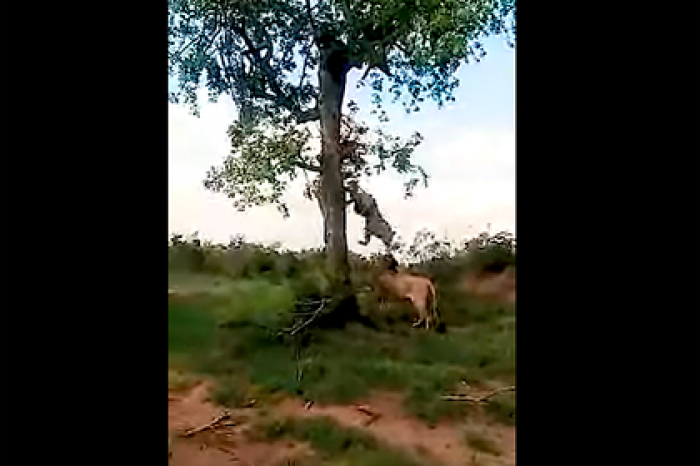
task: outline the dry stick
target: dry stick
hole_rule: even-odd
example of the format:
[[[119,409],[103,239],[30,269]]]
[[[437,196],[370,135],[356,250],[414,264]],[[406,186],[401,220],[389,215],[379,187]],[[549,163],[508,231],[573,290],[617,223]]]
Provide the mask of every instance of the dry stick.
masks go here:
[[[320,313],[325,307],[325,305],[331,300],[327,299],[323,299],[320,306],[319,307],[309,319],[300,325],[296,326],[296,328],[292,329],[290,333],[290,335],[294,335],[300,330],[310,324]]]
[[[369,407],[365,406],[357,406],[354,408],[359,411],[370,416],[374,416],[376,413],[372,411],[371,410]]]
[[[330,302],[331,299],[325,298],[320,301],[318,301],[321,305],[315,311],[298,313],[302,315],[307,315],[311,314],[311,317],[307,320],[299,324],[297,324],[289,328],[281,330],[276,335],[280,335],[283,333],[288,333],[293,336],[300,330],[308,325],[315,320],[328,302]]]
[[[187,431],[182,435],[185,437],[189,437],[208,429],[212,427],[220,422],[225,419],[230,419],[230,413],[228,410],[224,410],[222,414],[221,414],[216,418],[208,423],[199,427]]]
[[[237,457],[237,455],[236,451],[226,447],[218,445],[218,446],[214,447],[221,451],[228,454],[232,455],[233,457]]]
[[[481,396],[472,396],[464,394],[454,395],[446,395],[442,397],[442,399],[452,401],[464,401],[480,403],[486,402],[490,398],[498,394],[505,392],[512,391],[516,391],[516,386],[511,386],[507,387],[496,389]]]
[[[364,422],[364,427],[368,426],[374,422],[381,417],[381,414],[373,411],[368,407],[366,406],[356,406],[355,409],[371,417],[368,420]]]
[[[313,302],[321,303],[317,310],[312,312],[310,317],[305,321],[288,328],[278,331],[276,335],[279,336],[287,332],[289,335],[294,336],[302,329],[307,326],[317,318],[325,307],[331,300],[327,298],[324,298],[320,301],[307,301],[306,304]],[[296,374],[297,383],[301,381],[303,374],[303,364],[300,353],[300,348],[298,348],[295,355],[297,362],[297,376]],[[304,312],[299,314],[307,315],[311,313]]]

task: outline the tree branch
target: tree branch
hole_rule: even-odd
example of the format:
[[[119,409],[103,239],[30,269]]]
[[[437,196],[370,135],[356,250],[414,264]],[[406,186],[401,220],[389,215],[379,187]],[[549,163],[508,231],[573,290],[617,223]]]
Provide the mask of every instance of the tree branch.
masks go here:
[[[206,34],[202,30],[202,33],[198,35],[185,45],[184,45],[177,51],[173,53],[170,57],[171,60],[179,60],[180,56],[190,47],[194,44],[201,42],[207,38]],[[208,39],[208,43],[204,49],[206,51],[212,45],[214,40],[218,36],[221,31],[219,28],[220,24],[219,19],[219,15],[215,13],[214,24],[214,33],[211,38]]]
[[[209,39],[208,43],[204,49],[204,51],[208,50],[212,45],[217,36],[220,34],[221,30],[220,28],[219,15],[218,13],[215,14],[214,23],[214,33],[210,39]]]
[[[246,51],[242,52],[242,55],[247,55],[254,54],[259,55],[260,52],[264,50],[268,50],[269,53],[269,50],[270,46],[267,44],[260,47],[253,47],[253,48]],[[248,41],[246,41],[248,46],[248,44],[249,39]],[[250,49],[250,44],[249,47]]]
[[[241,36],[249,50],[242,53],[244,54],[248,53],[253,56],[254,61],[266,74],[268,79],[268,83],[280,101],[280,103],[284,103],[282,93],[274,77],[274,72],[270,67],[268,61],[272,54],[268,49],[267,59],[263,59],[260,53],[260,51],[271,46],[267,45],[258,48],[249,37],[245,30],[245,21],[243,21],[242,27],[233,29]]]
[[[306,76],[306,70],[308,62],[309,57],[311,52],[309,50],[309,53],[305,55],[303,64],[302,71],[299,83],[297,87],[300,89]]]
[[[271,44],[267,44],[260,47],[256,46],[247,34],[245,30],[245,20],[242,25],[233,29],[244,41],[248,49],[241,54],[248,55],[253,63],[263,71],[267,77],[267,82],[274,94],[269,94],[263,90],[257,89],[251,89],[251,96],[255,98],[262,98],[270,101],[289,110],[295,117],[298,124],[302,124],[320,119],[320,113],[317,107],[303,112],[296,103],[285,94],[279,86],[275,78],[275,72],[270,66],[268,61],[272,54],[272,48]],[[264,59],[260,53],[263,49],[269,51]]]
[[[314,172],[319,173],[321,172],[321,168],[318,166],[312,165],[307,163],[300,159],[299,160],[295,160],[293,164],[297,167],[306,170]]]
[[[312,30],[312,37],[317,46],[319,45],[319,40],[320,36],[319,35],[313,19],[313,15],[311,9],[310,0],[306,0],[307,13],[309,18],[310,23]]]
[[[297,323],[289,328],[283,329],[277,332],[277,336],[287,333],[292,336],[293,336],[313,322],[321,313],[324,309],[327,304],[331,302],[331,298],[323,298],[319,301],[313,301],[310,303],[319,304],[319,306],[316,310],[308,312],[299,313],[297,314],[304,315],[311,315],[308,319]],[[307,302],[306,304],[311,304]]]
[[[306,111],[295,111],[291,112],[294,113],[298,124],[302,124],[321,119],[320,118],[320,113],[317,107],[316,107]]]
[[[191,429],[183,433],[182,436],[187,437],[193,436],[198,433],[211,428],[215,425],[226,419],[230,419],[231,414],[228,410],[224,410],[221,414],[211,421],[199,427]]]
[[[492,391],[480,396],[471,396],[466,394],[446,395],[442,397],[443,400],[454,401],[464,401],[478,403],[482,403],[486,402],[490,398],[498,394],[505,392],[512,391],[516,391],[516,386],[510,386],[492,390]]]
[[[268,100],[273,102],[277,102],[279,101],[279,97],[278,96],[274,94],[270,94],[261,89],[253,88],[255,89],[251,89],[251,97],[256,98],[260,98]]]
[[[184,45],[170,56],[170,60],[178,60],[183,52],[200,39],[200,36],[196,36],[198,37],[194,38],[188,43]]]

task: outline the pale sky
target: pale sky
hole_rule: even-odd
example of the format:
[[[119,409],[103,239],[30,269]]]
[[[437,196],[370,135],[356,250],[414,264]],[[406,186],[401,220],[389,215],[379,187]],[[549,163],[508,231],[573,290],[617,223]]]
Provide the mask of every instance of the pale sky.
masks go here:
[[[400,104],[391,105],[387,95],[385,105],[391,119],[385,129],[406,137],[416,129],[425,137],[414,153],[413,162],[424,167],[430,176],[428,189],[418,185],[413,198],[403,199],[402,179],[390,171],[361,183],[361,187],[374,195],[383,214],[403,241],[411,242],[416,231],[427,228],[454,241],[482,232],[490,222],[492,232],[507,230],[515,234],[515,51],[506,47],[504,39],[494,38],[484,41],[488,56],[481,62],[462,66],[459,71],[460,85],[455,95],[456,103],[439,110],[434,103],[425,101],[419,113],[406,115]],[[322,246],[322,220],[317,204],[303,197],[303,175],[290,185],[286,195],[291,217],[284,220],[274,206],[258,207],[239,213],[224,195],[207,192],[202,185],[206,172],[212,165],[220,165],[230,150],[226,130],[235,117],[235,107],[228,96],[222,96],[217,103],[203,102],[200,119],[190,115],[184,106],[169,104],[169,232],[188,234],[198,230],[201,238],[227,243],[231,235],[242,233],[250,241],[267,244],[278,242],[290,249]],[[375,237],[367,248],[356,243],[362,236],[363,220],[348,208],[348,247],[361,255],[381,250],[381,244]],[[360,119],[369,118],[369,93],[367,88],[355,89],[362,72],[354,71],[350,74],[344,104],[353,99],[361,106]],[[367,121],[373,126],[377,120]]]

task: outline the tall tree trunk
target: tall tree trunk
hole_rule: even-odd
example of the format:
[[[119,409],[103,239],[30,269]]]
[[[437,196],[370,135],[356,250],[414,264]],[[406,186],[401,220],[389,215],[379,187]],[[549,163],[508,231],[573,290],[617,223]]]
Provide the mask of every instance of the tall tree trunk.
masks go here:
[[[320,121],[322,138],[321,143],[322,160],[321,167],[321,193],[325,210],[325,217],[327,265],[331,274],[340,282],[349,281],[349,267],[347,259],[346,214],[341,166],[342,162],[339,147],[341,108],[346,84],[347,64],[344,59],[342,50],[336,42],[320,48],[321,60],[319,71],[320,94],[319,99]]]
[[[326,267],[332,283],[335,304],[330,314],[338,318],[328,319],[343,326],[345,320],[355,320],[359,318],[356,298],[353,291],[350,278],[350,270],[347,255],[346,216],[345,193],[343,184],[341,151],[339,149],[341,110],[345,89],[348,66],[344,44],[333,40],[326,40],[319,49],[320,53],[319,81],[320,89],[319,103],[321,134],[321,195],[323,200],[326,253]]]

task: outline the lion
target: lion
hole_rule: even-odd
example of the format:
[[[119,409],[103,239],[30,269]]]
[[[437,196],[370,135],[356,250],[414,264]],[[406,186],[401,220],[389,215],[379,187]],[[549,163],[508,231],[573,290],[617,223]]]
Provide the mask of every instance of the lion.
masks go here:
[[[418,314],[417,320],[413,324],[413,328],[425,323],[426,330],[439,323],[439,314],[437,308],[437,298],[434,285],[430,278],[410,272],[398,271],[398,262],[390,255],[389,264],[386,270],[382,271],[377,278],[377,289],[380,300],[380,306],[383,301],[389,300],[402,302],[409,301]]]

